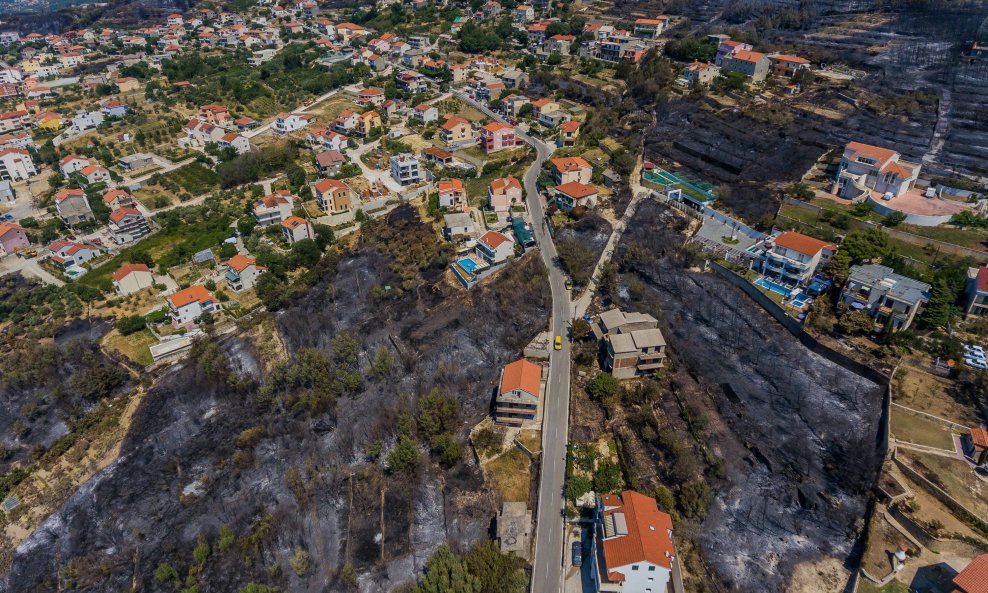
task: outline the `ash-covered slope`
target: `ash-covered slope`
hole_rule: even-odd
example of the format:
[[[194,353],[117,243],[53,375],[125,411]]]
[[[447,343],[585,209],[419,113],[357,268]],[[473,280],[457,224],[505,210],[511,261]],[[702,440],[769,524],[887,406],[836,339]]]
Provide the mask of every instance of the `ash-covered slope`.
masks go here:
[[[186,363],[164,377],[141,404],[118,461],[90,481],[20,547],[1,590],[6,593],[64,591],[171,591],[195,585],[200,593],[239,591],[250,582],[293,591],[343,591],[358,578],[362,591],[385,591],[413,578],[441,542],[462,546],[484,537],[498,503],[467,454],[448,467],[427,461],[426,444],[419,441],[421,462],[413,473],[392,473],[383,466],[400,432],[417,419],[415,402],[435,388],[453,397],[462,409],[449,429],[462,444],[467,429],[486,413],[500,364],[514,357],[545,323],[550,299],[543,266],[537,256],[524,257],[492,281],[467,294],[450,286],[440,274],[446,256],[436,245],[434,232],[407,209],[399,209],[388,221],[372,222],[358,250],[322,267],[324,277],[277,317],[280,336],[291,352],[290,363],[269,368],[256,345],[239,337],[199,344]]]
[[[848,559],[863,524],[869,494],[882,459],[877,444],[882,401],[882,387],[809,351],[742,292],[717,275],[690,270],[675,249],[683,237],[672,230],[679,215],[652,201],[641,204],[617,251],[623,262],[617,285],[626,309],[662,312],[664,334],[674,357],[704,389],[714,404],[707,412],[720,418],[705,435],[702,445],[723,462],[723,477],[708,477],[714,501],[696,536],[706,563],[732,591],[788,591],[795,566],[828,558]],[[821,583],[817,591],[838,591]]]

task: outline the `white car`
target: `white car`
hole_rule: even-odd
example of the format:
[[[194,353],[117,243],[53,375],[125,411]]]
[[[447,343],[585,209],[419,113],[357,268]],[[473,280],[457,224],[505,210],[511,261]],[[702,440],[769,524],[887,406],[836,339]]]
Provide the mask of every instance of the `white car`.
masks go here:
[[[985,350],[981,346],[970,344],[965,344],[964,348],[966,355],[972,355],[979,358],[985,358]]]
[[[985,358],[981,358],[966,356],[964,358],[965,363],[970,367],[984,370],[988,370],[988,362]]]

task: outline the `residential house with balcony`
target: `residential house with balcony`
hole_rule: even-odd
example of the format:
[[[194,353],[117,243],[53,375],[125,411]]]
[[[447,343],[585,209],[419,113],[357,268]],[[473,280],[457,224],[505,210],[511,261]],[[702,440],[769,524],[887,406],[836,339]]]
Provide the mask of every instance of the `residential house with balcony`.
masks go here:
[[[266,268],[257,265],[255,259],[238,253],[226,262],[226,270],[224,277],[227,283],[233,291],[238,293],[253,288],[259,276],[266,271]]]
[[[59,168],[63,176],[68,177],[74,173],[79,171],[88,166],[96,162],[88,158],[72,154],[70,154],[62,158],[59,162]]]
[[[224,127],[230,123],[231,117],[229,109],[224,106],[216,104],[208,104],[200,107],[198,113],[198,118],[201,120],[217,126]]]
[[[554,182],[558,185],[574,182],[585,184],[589,184],[592,180],[593,168],[584,158],[578,156],[574,157],[563,157],[551,159],[551,172]]]
[[[776,236],[771,236],[747,250],[756,256],[751,265],[751,269],[788,287],[805,286],[814,275],[821,264],[825,264],[837,249],[836,245],[793,231],[786,231]]]
[[[541,390],[542,367],[525,359],[520,359],[504,366],[501,373],[497,396],[495,401],[494,418],[497,423],[515,427],[536,424],[539,417],[542,389]]]
[[[445,121],[440,128],[440,139],[448,146],[458,146],[470,143],[475,140],[475,134],[471,123],[467,120],[461,117],[454,115],[448,115]]]
[[[253,210],[258,226],[268,226],[281,223],[284,220],[291,216],[294,204],[294,196],[287,190],[278,190],[267,196],[260,198],[254,203]]]
[[[968,269],[965,289],[966,301],[964,312],[965,316],[969,318],[981,317],[988,314],[988,266],[980,266],[980,267]]]
[[[505,261],[510,257],[514,255],[514,242],[509,236],[497,231],[488,231],[478,240],[475,252],[490,265],[494,265]]]
[[[111,176],[109,170],[99,165],[90,165],[77,172],[80,175],[82,184],[86,186],[93,185],[99,183],[106,183],[111,180]]]
[[[361,107],[376,106],[383,104],[386,99],[385,91],[383,89],[376,87],[371,87],[360,90],[357,97],[354,101],[354,103]]]
[[[689,88],[694,88],[707,86],[713,82],[716,77],[720,75],[720,68],[716,65],[695,61],[687,65],[684,70],[682,76]]]
[[[754,82],[760,82],[764,81],[768,74],[771,63],[767,55],[759,52],[746,50],[735,52],[731,55],[724,57],[720,64],[722,72],[735,72],[740,73],[748,77]]]
[[[5,148],[0,151],[0,181],[21,181],[26,180],[38,174],[37,169],[30,154],[27,150],[19,148]]]
[[[510,212],[513,206],[523,204],[523,193],[521,184],[517,178],[509,177],[495,179],[489,184],[488,191],[488,200],[491,207],[495,212]]]
[[[801,57],[782,54],[768,55],[770,62],[770,70],[772,75],[777,77],[790,79],[802,70],[810,70],[811,64],[809,60]]]
[[[216,143],[220,149],[231,148],[238,154],[244,154],[250,151],[250,142],[246,137],[234,132],[229,132],[220,137],[220,138]]]
[[[855,199],[868,195],[884,198],[889,197],[898,197],[913,187],[918,177],[921,168],[920,164],[904,161],[899,153],[890,149],[857,142],[851,142],[846,145],[832,192],[842,198]]]
[[[382,117],[375,111],[368,111],[357,116],[357,127],[355,131],[362,136],[368,136],[375,128],[379,129],[383,127]]]
[[[324,211],[333,214],[348,211],[353,208],[353,193],[351,189],[345,182],[335,179],[324,179],[317,182],[313,185],[314,192],[318,206]]]
[[[715,60],[715,65],[722,66],[722,62],[727,58],[732,56],[741,51],[750,51],[754,48],[749,44],[732,40],[728,37],[723,38],[718,45]]]
[[[105,205],[112,210],[125,207],[132,207],[136,204],[134,199],[128,192],[118,189],[113,189],[103,193],[102,200]]]
[[[443,149],[436,146],[431,146],[424,149],[421,154],[425,161],[434,163],[443,167],[451,167],[455,165],[456,161],[453,154]]]
[[[315,240],[314,230],[311,223],[301,217],[295,216],[290,216],[281,223],[283,236],[286,241],[292,244],[304,239]]]
[[[52,242],[48,245],[48,249],[51,261],[61,268],[66,269],[83,263],[98,257],[104,252],[103,248],[95,244],[84,242],[78,242],[67,240],[57,240]]]
[[[166,298],[174,325],[186,326],[195,322],[204,314],[217,312],[220,306],[218,301],[203,285],[194,285],[170,295]]]
[[[283,134],[288,133],[305,128],[309,123],[315,119],[314,115],[308,114],[286,113],[282,112],[276,116],[271,128],[276,132]]]
[[[57,212],[59,216],[66,225],[75,225],[93,218],[93,213],[85,193],[79,189],[62,189],[57,192],[54,199]]]
[[[411,117],[416,121],[425,124],[438,120],[439,113],[437,108],[427,103],[423,103],[418,105],[413,109]]]
[[[660,16],[654,19],[644,18],[637,18],[634,23],[633,33],[635,37],[647,39],[654,39],[658,37],[665,31],[669,21],[669,17],[665,16]]]
[[[554,53],[565,56],[570,54],[570,48],[577,38],[573,35],[563,34],[557,34],[549,37],[545,43],[545,51],[551,54]]]
[[[392,155],[389,160],[391,177],[398,183],[403,186],[420,182],[423,178],[422,170],[419,162],[411,153],[403,153],[396,155]]]
[[[108,228],[114,241],[119,244],[134,242],[145,236],[151,231],[148,223],[144,216],[135,208],[131,207],[121,207],[112,211],[109,216]]]
[[[520,144],[520,142],[513,127],[507,124],[500,122],[494,122],[481,127],[481,141],[487,154],[514,147]]]
[[[593,186],[584,184],[579,182],[574,181],[555,186],[553,189],[556,204],[563,210],[571,210],[576,207],[591,207],[596,204],[598,197],[598,190]]]
[[[448,179],[437,182],[437,190],[439,206],[453,210],[462,210],[466,205],[466,199],[463,182],[459,179]]]
[[[865,264],[851,267],[847,281],[841,293],[841,302],[856,310],[864,310],[880,324],[892,323],[892,328],[898,330],[908,329],[920,309],[930,299],[930,285],[896,273],[889,267],[876,264]]]
[[[666,356],[666,341],[657,326],[657,321],[652,315],[635,312],[625,313],[618,309],[611,309],[596,316],[591,323],[591,330],[597,339],[604,341],[604,368],[610,371],[615,378],[626,379],[657,370],[663,366]]]
[[[581,126],[580,122],[573,120],[567,120],[559,124],[559,128],[560,132],[557,141],[557,146],[562,147],[570,147],[574,146],[579,136],[579,131]]]
[[[522,24],[531,22],[535,17],[535,13],[534,8],[530,5],[517,5],[512,13],[512,18],[513,22]]]
[[[310,131],[307,137],[309,143],[314,146],[325,150],[338,151],[342,151],[347,148],[349,137],[331,130],[321,129],[315,129]],[[349,129],[353,129],[356,124],[356,114],[353,114],[354,117]],[[344,119],[344,128],[348,125]]]
[[[670,515],[660,510],[655,499],[631,490],[627,490],[619,494],[603,494],[598,497],[594,515],[594,532],[591,546],[590,573],[594,591],[612,593],[667,593],[670,589],[671,576],[676,560],[676,551],[672,539],[673,527]]]

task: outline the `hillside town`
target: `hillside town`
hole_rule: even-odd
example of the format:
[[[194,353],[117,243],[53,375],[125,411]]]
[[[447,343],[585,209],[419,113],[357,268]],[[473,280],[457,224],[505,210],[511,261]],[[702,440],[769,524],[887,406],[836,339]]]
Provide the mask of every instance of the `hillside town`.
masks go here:
[[[988,135],[982,104],[933,73],[988,89],[988,34],[951,45],[950,65],[915,50],[908,88],[881,94],[895,61],[895,32],[861,55],[824,44],[801,12],[713,15],[661,3],[388,0],[348,3],[256,1],[191,3],[189,10],[148,9],[137,25],[92,16],[58,32],[0,26],[0,415],[0,591],[411,591],[672,593],[745,590],[987,593],[988,581]],[[987,10],[966,4],[943,12],[985,23]]]

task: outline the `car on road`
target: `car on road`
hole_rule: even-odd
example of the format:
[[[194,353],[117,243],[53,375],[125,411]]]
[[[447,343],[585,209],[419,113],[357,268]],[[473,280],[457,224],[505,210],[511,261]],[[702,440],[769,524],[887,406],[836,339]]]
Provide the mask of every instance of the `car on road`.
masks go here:
[[[565,282],[565,286],[566,290],[572,290],[573,288],[573,284],[572,280],[567,279]]]
[[[0,220],[6,221],[10,221],[14,220],[14,216],[8,213],[1,216],[0,215]]]
[[[575,541],[572,545],[572,565],[575,567],[582,567],[582,541]]]
[[[555,337],[554,344],[554,349],[558,351],[562,349],[562,337],[558,335]]]

